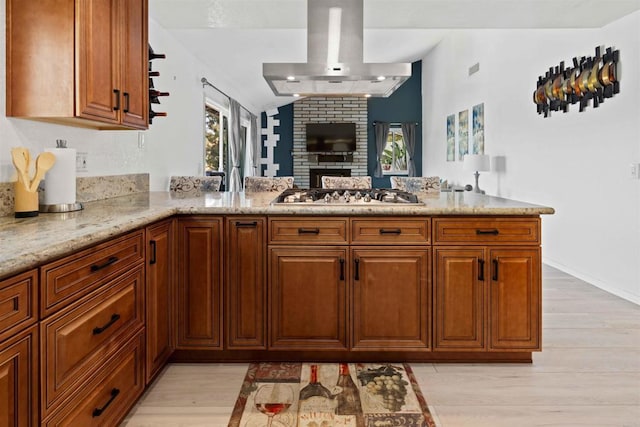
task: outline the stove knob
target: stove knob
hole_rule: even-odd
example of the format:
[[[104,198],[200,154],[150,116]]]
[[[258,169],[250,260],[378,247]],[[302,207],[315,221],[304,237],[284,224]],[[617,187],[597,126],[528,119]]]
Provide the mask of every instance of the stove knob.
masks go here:
[[[340,197],[340,195],[338,191],[334,191],[332,194],[333,199],[338,200]]]
[[[331,196],[328,194],[327,193],[324,197],[324,201],[325,203],[329,203],[331,200]]]
[[[345,190],[343,194],[343,195],[345,198],[349,198],[351,195],[351,193],[347,190]]]
[[[354,196],[354,197],[356,200],[360,200],[362,198],[362,194],[358,191],[357,191]]]
[[[363,201],[366,202],[370,202],[371,200],[371,196],[369,194],[365,194],[363,197]]]

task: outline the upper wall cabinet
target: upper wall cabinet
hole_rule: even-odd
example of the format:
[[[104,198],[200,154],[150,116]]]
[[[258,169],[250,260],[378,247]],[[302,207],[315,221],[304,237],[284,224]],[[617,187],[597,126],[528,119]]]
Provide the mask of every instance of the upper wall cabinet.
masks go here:
[[[104,129],[146,129],[148,124],[148,0],[40,0],[37,7],[22,0],[7,0],[7,116],[26,118],[76,126]]]

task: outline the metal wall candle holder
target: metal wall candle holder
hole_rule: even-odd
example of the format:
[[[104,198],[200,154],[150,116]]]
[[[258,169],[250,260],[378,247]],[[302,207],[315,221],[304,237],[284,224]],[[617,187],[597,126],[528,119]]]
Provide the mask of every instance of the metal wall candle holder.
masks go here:
[[[536,105],[538,114],[548,117],[551,111],[560,111],[567,112],[570,104],[579,104],[579,111],[582,112],[591,100],[595,109],[607,98],[611,98],[620,91],[619,51],[609,46],[602,55],[601,47],[596,47],[594,57],[573,57],[573,67],[566,68],[563,60],[558,66],[550,67],[544,76],[539,76],[536,89],[533,94],[533,101]]]

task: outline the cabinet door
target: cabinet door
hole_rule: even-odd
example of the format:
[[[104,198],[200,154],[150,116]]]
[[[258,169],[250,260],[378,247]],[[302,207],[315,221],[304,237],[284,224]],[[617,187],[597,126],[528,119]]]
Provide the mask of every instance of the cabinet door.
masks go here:
[[[207,217],[179,218],[177,231],[178,243],[178,252],[177,263],[178,267],[177,318],[177,338],[176,349],[222,349],[222,334],[221,313],[222,305],[221,296],[222,270],[221,266],[222,248],[221,234],[222,228],[222,219]]]
[[[347,263],[347,252],[346,248],[320,247],[310,249],[302,247],[270,248],[270,274],[269,289],[271,313],[270,318],[270,348],[275,349],[302,350],[306,349],[339,350],[347,350],[346,322],[347,318],[346,305],[347,299],[345,282]]]
[[[353,281],[353,301],[352,305],[353,325],[353,350],[425,350],[429,349],[430,305],[430,249],[391,249],[386,247],[373,249],[352,249]]]
[[[146,297],[146,378],[148,383],[164,365],[174,350],[173,336],[173,303],[174,299],[173,272],[173,221],[169,220],[147,228]]]
[[[485,272],[485,251],[481,249],[436,248],[434,254],[435,259],[434,288],[435,309],[434,324],[434,344],[435,350],[485,350],[484,328],[485,306],[485,280],[487,276]]]
[[[122,92],[122,123],[128,126],[143,129],[148,128],[148,99],[148,34],[147,29],[148,25],[147,0],[122,0],[122,33],[123,39],[121,52],[122,68],[121,88]]]
[[[0,426],[38,426],[37,394],[38,377],[37,370],[37,326],[33,327],[0,344]]]
[[[121,103],[120,94],[122,88],[118,87],[120,69],[118,57],[119,33],[116,29],[119,20],[117,2],[113,0],[84,0],[77,2],[76,26],[77,42],[77,56],[76,94],[77,116],[89,119],[99,118],[102,122],[119,123]]]
[[[232,217],[227,220],[226,251],[227,256],[226,281],[226,297],[227,345],[228,349],[266,349],[266,272],[265,263],[266,219],[258,217]]]
[[[540,350],[540,338],[541,312],[540,308],[541,294],[540,248],[524,249],[518,248],[508,249],[490,249],[491,270],[490,285],[490,305],[491,349],[501,350],[518,349]]]

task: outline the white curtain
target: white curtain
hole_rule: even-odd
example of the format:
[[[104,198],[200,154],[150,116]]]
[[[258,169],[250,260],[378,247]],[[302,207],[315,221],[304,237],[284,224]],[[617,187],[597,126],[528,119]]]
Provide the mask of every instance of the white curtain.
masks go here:
[[[230,99],[229,102],[230,106],[229,143],[229,160],[231,168],[228,191],[237,192],[241,191],[242,185],[240,175],[242,143],[241,132],[242,132],[241,125],[240,105],[235,99]]]
[[[416,176],[415,164],[414,159],[415,146],[416,124],[415,122],[406,122],[401,124],[403,135],[404,141],[407,149],[408,163],[408,176],[412,177]]]
[[[260,170],[261,146],[259,142],[258,131],[258,119],[256,115],[250,113],[250,120],[251,134],[250,138],[251,150],[251,172],[247,171],[247,175],[251,174],[251,176],[260,176]]]
[[[376,122],[374,127],[375,131],[376,157],[376,167],[374,173],[374,177],[383,177],[381,162],[382,154],[384,150],[389,132],[390,124],[386,122]]]

